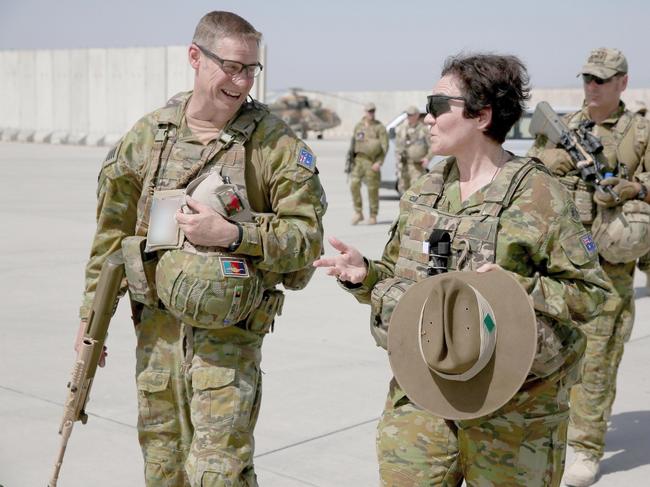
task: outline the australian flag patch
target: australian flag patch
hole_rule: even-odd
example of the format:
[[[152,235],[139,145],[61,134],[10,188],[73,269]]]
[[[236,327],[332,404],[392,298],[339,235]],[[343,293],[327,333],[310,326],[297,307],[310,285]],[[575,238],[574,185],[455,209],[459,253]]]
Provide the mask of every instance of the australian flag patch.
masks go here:
[[[222,271],[224,277],[238,277],[245,278],[249,277],[248,267],[245,260],[240,258],[223,257],[219,257],[221,265]]]
[[[301,149],[298,155],[297,163],[300,165],[313,172],[315,168],[315,160],[314,155],[305,148],[301,148]]]
[[[597,248],[595,243],[591,234],[587,233],[580,238],[581,242],[582,243],[584,247],[590,255],[596,252]]]

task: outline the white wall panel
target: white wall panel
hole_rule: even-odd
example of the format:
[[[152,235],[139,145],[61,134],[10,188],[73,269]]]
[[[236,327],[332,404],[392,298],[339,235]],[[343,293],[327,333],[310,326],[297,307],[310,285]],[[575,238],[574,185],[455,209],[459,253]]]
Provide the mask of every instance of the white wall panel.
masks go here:
[[[53,113],[53,52],[50,50],[39,50],[35,52],[35,81],[36,121],[35,130],[42,132],[51,132],[54,126]]]
[[[53,98],[52,102],[53,110],[53,129],[57,132],[61,131],[69,133],[71,125],[70,120],[70,116],[72,103],[71,96],[71,89],[72,85],[70,77],[70,57],[71,51],[67,50],[54,50],[52,53],[52,58],[53,74],[52,79],[53,87],[52,94]]]
[[[108,50],[104,49],[88,49],[88,104],[89,124],[87,132],[93,136],[100,137],[108,132],[108,109],[109,101],[107,97],[107,88],[108,84],[107,69],[107,62]]]

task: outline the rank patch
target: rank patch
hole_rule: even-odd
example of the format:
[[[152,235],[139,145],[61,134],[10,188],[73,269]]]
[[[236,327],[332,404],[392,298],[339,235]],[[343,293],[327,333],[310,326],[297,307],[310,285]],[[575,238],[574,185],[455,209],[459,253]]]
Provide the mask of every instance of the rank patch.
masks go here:
[[[240,258],[219,257],[221,265],[222,271],[224,277],[239,277],[244,278],[249,277],[249,273],[247,265],[245,260]]]
[[[592,234],[584,234],[580,239],[582,244],[589,254],[593,254],[597,249],[596,245],[591,235]]]
[[[297,163],[302,166],[311,171],[314,171],[314,157],[306,148],[301,148],[298,156]]]

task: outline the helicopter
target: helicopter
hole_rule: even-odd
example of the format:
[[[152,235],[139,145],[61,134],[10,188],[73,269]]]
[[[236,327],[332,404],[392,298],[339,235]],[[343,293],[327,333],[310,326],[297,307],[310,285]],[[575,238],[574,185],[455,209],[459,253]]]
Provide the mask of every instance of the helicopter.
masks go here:
[[[269,108],[272,113],[279,117],[304,139],[306,139],[309,131],[315,132],[318,139],[322,139],[324,130],[332,128],[340,125],[341,121],[339,117],[333,110],[323,107],[321,101],[315,98],[308,98],[300,88],[290,88],[287,93],[280,96],[274,101],[269,104]]]

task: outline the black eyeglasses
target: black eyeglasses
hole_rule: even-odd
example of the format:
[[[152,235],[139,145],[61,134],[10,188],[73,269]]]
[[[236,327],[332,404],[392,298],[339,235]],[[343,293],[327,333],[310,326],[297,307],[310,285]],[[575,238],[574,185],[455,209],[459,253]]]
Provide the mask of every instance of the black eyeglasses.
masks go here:
[[[598,85],[602,85],[607,83],[614,79],[616,75],[612,76],[609,78],[605,79],[589,74],[582,74],[583,82],[588,85],[592,81]]]
[[[223,59],[211,51],[197,44],[195,44],[202,53],[217,63],[224,72],[225,73],[232,77],[239,75],[243,73],[246,78],[253,78],[259,75],[263,69],[263,65],[259,62],[250,64],[245,64],[232,60]]]
[[[427,98],[426,112],[436,118],[442,114],[450,111],[451,107],[449,101],[454,100],[467,101],[462,97],[458,96],[436,95],[428,95]]]

